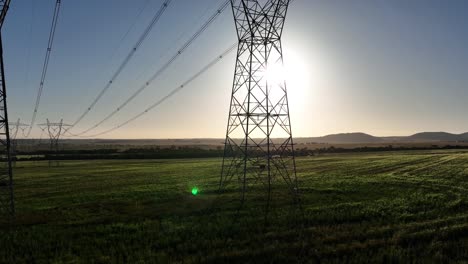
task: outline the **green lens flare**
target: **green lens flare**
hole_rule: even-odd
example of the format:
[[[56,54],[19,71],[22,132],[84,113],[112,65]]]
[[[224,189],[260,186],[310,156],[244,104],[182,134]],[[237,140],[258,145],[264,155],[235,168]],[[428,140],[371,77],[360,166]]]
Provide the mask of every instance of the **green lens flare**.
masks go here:
[[[191,192],[192,192],[193,195],[197,195],[199,190],[198,189],[197,187],[193,187]]]

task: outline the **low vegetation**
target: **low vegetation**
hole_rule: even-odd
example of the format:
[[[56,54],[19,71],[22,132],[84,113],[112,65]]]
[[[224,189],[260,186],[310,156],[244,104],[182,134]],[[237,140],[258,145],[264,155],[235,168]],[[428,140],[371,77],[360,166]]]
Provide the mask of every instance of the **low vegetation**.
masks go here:
[[[15,156],[15,160],[25,161],[52,160],[84,160],[107,159],[163,159],[206,158],[223,157],[224,153],[222,146],[178,146],[172,145],[163,147],[157,146],[130,146],[118,148],[73,149],[65,148],[55,151],[41,149],[25,151],[23,150],[17,152]],[[423,144],[389,145],[346,144],[338,146],[322,144],[315,145],[301,144],[296,145],[295,150],[296,156],[310,156],[337,153],[381,152],[396,151],[423,150],[468,150],[468,146],[455,144],[453,142],[446,145],[442,144],[436,145],[427,143]]]
[[[286,262],[292,261],[332,263],[355,262],[462,262],[468,258],[468,150],[438,150],[367,153],[331,154],[298,158],[297,163],[301,197],[300,206],[294,205],[280,180],[274,187],[274,197],[268,219],[264,218],[265,193],[261,186],[251,186],[244,207],[238,212],[239,193],[236,188],[236,180],[221,196],[217,193],[221,162],[220,158],[153,160],[102,160],[60,161],[59,166],[43,161],[16,161],[15,175],[17,215],[13,225],[2,223],[0,241],[0,263],[155,263],[174,262],[193,263],[204,262],[219,263],[227,260],[245,263]],[[195,186],[199,190],[196,196],[191,191]]]

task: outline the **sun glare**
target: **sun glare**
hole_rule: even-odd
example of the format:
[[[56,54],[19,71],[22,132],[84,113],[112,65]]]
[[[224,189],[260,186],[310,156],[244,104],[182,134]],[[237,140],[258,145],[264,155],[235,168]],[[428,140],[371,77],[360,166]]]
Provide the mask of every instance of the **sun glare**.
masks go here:
[[[307,63],[294,52],[289,50],[285,52],[285,56],[284,77],[287,83],[288,91],[294,90],[294,92],[304,92],[309,85],[311,72],[308,69]]]
[[[270,65],[267,69],[266,69],[264,74],[267,81],[269,85],[275,84],[273,85],[280,84],[287,80],[287,75],[286,68],[282,65],[279,63]]]
[[[281,84],[285,81],[288,89],[289,90],[295,90],[294,93],[297,93],[298,91],[303,92],[309,86],[310,78],[310,73],[307,69],[307,64],[294,53],[295,52],[287,51],[287,62],[283,64],[279,63],[269,65],[267,69],[263,73],[265,77],[269,84]]]

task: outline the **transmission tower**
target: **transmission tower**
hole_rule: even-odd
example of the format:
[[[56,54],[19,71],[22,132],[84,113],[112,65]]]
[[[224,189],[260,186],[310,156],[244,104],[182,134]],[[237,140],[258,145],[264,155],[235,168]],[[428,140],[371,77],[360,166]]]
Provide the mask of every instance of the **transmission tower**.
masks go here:
[[[10,137],[11,144],[10,149],[10,154],[13,167],[14,165],[15,167],[17,156],[16,158],[18,142],[17,137],[19,131],[21,130],[24,136],[25,129],[29,128],[29,124],[20,123],[20,119],[18,119],[17,122],[11,123],[10,121],[9,125]]]
[[[46,123],[41,124],[37,125],[42,129],[47,129],[50,141],[50,149],[51,153],[55,153],[56,157],[59,151],[59,142],[60,136],[62,136],[67,130],[67,128],[71,127],[71,125],[63,123],[63,119],[60,120],[60,122],[50,122],[48,118]],[[49,162],[49,167],[52,163],[50,159]]]
[[[242,205],[244,202],[247,190],[257,184],[261,184],[266,187],[267,196],[267,214],[269,209],[273,185],[276,179],[283,179],[296,202],[297,200],[297,183],[293,141],[291,129],[286,85],[282,68],[283,64],[283,58],[281,42],[282,31],[290,0],[231,0],[232,7],[238,38],[238,49],[226,136],[224,155],[220,184],[221,192],[234,178],[240,184],[242,195]]]
[[[9,6],[11,0],[0,0],[0,86],[0,150],[0,208],[2,217],[5,216],[14,216],[15,212],[13,190],[13,180],[11,159],[10,150],[10,141],[8,117],[7,107],[5,74],[4,70],[3,51],[1,32],[1,28],[5,19]]]

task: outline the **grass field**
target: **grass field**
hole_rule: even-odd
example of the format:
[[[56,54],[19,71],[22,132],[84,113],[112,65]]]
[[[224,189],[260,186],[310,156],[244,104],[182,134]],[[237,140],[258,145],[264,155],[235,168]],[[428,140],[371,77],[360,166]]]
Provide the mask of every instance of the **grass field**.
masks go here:
[[[187,263],[210,262],[214,263],[227,262],[259,263],[276,262],[287,263],[291,261],[332,263],[355,262],[468,262],[468,151],[420,151],[416,152],[391,152],[319,156],[297,159],[297,165],[303,215],[289,203],[286,190],[276,198],[266,226],[262,212],[264,193],[252,190],[245,208],[238,215],[235,204],[240,194],[231,189],[221,196],[216,193],[221,163],[221,159],[72,161],[62,161],[59,167],[48,167],[48,162],[17,162],[15,171],[17,218],[13,229],[2,223],[0,242],[0,263],[151,263],[180,262]],[[201,190],[196,197],[190,193],[195,185]]]

